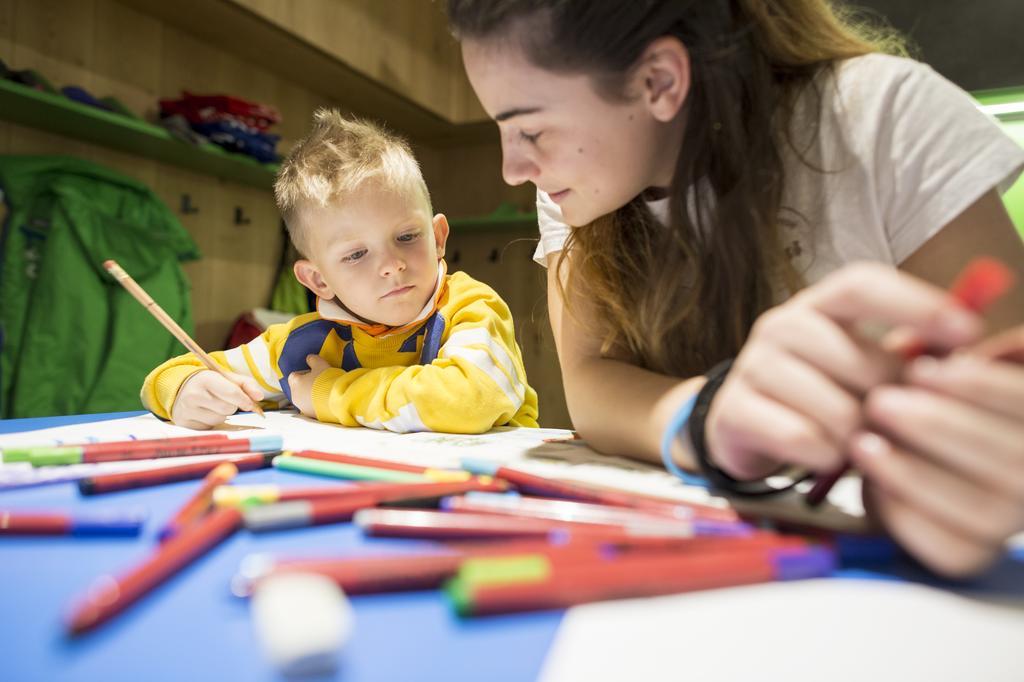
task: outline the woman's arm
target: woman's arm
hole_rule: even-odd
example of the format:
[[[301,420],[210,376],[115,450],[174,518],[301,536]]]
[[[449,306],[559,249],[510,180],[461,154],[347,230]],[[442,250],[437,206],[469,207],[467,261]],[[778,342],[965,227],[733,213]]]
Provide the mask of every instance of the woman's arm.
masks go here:
[[[997,192],[993,190],[989,192],[945,226],[942,230],[926,242],[899,266],[901,270],[943,288],[947,288],[971,258],[984,255],[998,258],[1017,274],[1017,285],[985,315],[989,333],[1000,332],[1024,321],[1024,242],[1014,227]]]
[[[660,443],[662,435],[675,411],[704,384],[704,377],[682,380],[642,369],[622,360],[601,356],[600,337],[588,330],[595,314],[590,302],[576,292],[568,291],[572,313],[566,309],[558,282],[559,270],[557,266],[560,252],[547,255],[549,315],[561,367],[568,409],[575,429],[591,446],[600,451],[656,462],[660,461]],[[680,466],[692,469],[696,466],[689,449],[677,439],[675,458]],[[561,277],[567,277],[572,257],[561,270]]]

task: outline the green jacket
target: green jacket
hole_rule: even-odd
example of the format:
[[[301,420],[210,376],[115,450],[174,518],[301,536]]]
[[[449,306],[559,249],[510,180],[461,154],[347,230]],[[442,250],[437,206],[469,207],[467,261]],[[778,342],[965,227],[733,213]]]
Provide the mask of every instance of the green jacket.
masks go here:
[[[139,408],[138,389],[150,369],[182,351],[177,341],[103,269],[102,262],[114,258],[183,328],[192,329],[189,286],[179,262],[199,258],[198,248],[170,210],[143,184],[85,160],[59,156],[0,156],[0,190],[7,211],[0,243],[0,416],[6,418],[128,410]]]

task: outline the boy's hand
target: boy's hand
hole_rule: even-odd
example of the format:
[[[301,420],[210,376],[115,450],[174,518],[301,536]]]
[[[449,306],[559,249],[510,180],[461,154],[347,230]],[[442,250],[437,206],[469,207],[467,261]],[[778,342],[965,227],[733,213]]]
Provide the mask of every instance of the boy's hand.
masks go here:
[[[291,401],[302,414],[315,419],[316,413],[312,398],[313,385],[317,377],[325,370],[330,368],[330,364],[319,355],[311,354],[306,357],[307,365],[311,368],[307,371],[294,372],[289,375],[288,380],[291,393]]]
[[[212,370],[203,370],[190,376],[179,390],[171,411],[171,419],[176,425],[196,429],[208,429],[223,423],[226,418],[240,409],[251,411],[264,394],[254,379],[236,374],[231,374],[240,383],[236,384]]]

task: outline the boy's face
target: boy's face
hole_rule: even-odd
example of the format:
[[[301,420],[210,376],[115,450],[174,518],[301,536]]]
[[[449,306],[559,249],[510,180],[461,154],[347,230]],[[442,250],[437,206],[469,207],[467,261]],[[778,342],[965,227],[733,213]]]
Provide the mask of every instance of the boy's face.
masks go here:
[[[390,326],[401,326],[412,322],[434,293],[437,281],[439,258],[443,257],[449,227],[445,218],[441,213],[431,218],[425,197],[418,192],[404,192],[386,189],[370,181],[337,203],[326,207],[312,205],[301,208],[297,216],[307,237],[310,258],[296,262],[294,270],[298,280],[324,300],[338,299],[346,308],[365,320]]]

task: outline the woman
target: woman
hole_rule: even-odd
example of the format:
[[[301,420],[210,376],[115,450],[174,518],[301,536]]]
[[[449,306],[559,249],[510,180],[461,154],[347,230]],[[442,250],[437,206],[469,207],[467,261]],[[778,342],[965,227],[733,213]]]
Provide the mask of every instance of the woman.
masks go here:
[[[449,0],[449,13],[474,90],[501,131],[506,182],[536,184],[541,227],[538,255],[549,269],[549,304],[570,412],[577,429],[596,449],[681,464],[738,488],[792,464],[823,474],[849,461],[864,475],[866,502],[898,541],[933,570],[955,577],[980,571],[999,555],[1007,537],[1024,529],[1024,371],[1012,355],[1024,345],[1024,295],[1020,286],[991,311],[987,331],[979,317],[958,307],[942,290],[973,255],[995,254],[1020,275],[1024,270],[1024,250],[999,198],[1024,167],[1024,155],[957,89],[921,63],[880,53],[897,45],[892,39],[870,35],[822,0],[699,0],[607,2],[584,0]],[[909,334],[946,359],[899,360]],[[689,435],[677,438],[696,402]]]

